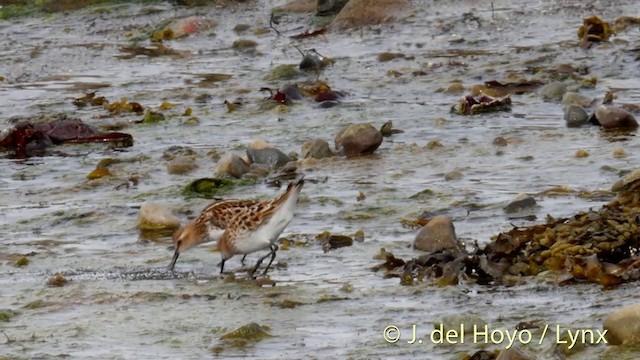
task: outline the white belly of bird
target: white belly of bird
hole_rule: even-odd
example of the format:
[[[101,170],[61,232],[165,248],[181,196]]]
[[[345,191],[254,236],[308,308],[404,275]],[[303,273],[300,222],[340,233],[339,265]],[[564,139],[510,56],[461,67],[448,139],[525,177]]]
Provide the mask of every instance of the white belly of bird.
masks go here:
[[[246,254],[251,253],[265,249],[269,248],[270,242],[266,239],[260,236],[255,232],[253,232],[235,240],[237,241],[234,244],[235,249],[237,254]]]
[[[238,253],[249,253],[268,248],[273,243],[277,240],[279,236],[286,227],[292,220],[297,198],[297,196],[291,196],[273,215],[268,221],[264,223],[252,232],[246,233],[237,240],[234,244]]]

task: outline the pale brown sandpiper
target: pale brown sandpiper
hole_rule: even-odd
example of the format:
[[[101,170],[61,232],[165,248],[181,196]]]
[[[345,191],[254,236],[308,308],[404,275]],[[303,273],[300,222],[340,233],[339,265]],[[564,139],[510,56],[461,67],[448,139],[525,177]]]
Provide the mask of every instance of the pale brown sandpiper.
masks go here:
[[[172,269],[180,253],[189,249],[194,246],[206,241],[217,240],[217,245],[222,257],[220,265],[222,274],[226,260],[238,254],[247,254],[268,248],[270,252],[258,260],[250,275],[252,278],[264,259],[272,256],[263,274],[266,274],[276,255],[278,247],[275,243],[286,226],[291,222],[299,195],[304,183],[303,178],[289,184],[285,193],[274,199],[260,202],[249,200],[226,200],[209,205],[198,218],[188,224],[174,234],[175,252],[170,268]]]
[[[229,199],[215,202],[208,205],[196,219],[188,222],[185,226],[180,228],[174,233],[173,238],[174,246],[175,250],[173,258],[169,266],[169,270],[173,270],[176,262],[180,254],[202,243],[217,241],[222,235],[227,225],[235,215],[258,203],[257,201],[236,199]]]

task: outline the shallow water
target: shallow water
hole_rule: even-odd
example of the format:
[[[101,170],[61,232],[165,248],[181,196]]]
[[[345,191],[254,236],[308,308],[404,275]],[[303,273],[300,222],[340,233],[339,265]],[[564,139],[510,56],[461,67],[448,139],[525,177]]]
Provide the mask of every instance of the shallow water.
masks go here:
[[[66,355],[76,358],[173,358],[196,359],[209,357],[290,358],[456,358],[484,347],[471,341],[449,346],[434,346],[427,337],[435,321],[452,314],[475,314],[496,329],[513,329],[518,322],[538,319],[554,328],[601,329],[602,319],[613,309],[632,302],[639,295],[635,283],[605,291],[592,284],[557,286],[534,278],[512,287],[489,287],[465,284],[444,288],[427,284],[405,287],[370,270],[379,261],[371,259],[383,247],[404,259],[417,255],[410,247],[417,230],[402,227],[401,219],[414,219],[424,212],[445,212],[453,218],[459,238],[484,242],[501,231],[533,222],[507,218],[501,207],[521,191],[533,194],[558,186],[587,191],[607,190],[623,171],[636,168],[640,149],[635,133],[611,136],[595,128],[566,129],[561,105],[534,94],[514,95],[512,112],[463,117],[448,113],[461,95],[435,92],[457,78],[467,86],[504,78],[507,71],[525,72],[532,59],[550,56],[534,65],[551,68],[563,63],[587,66],[598,81],[596,88],[579,92],[600,99],[608,89],[618,89],[616,102],[638,104],[640,70],[634,54],[623,51],[626,41],[633,42],[637,28],[615,38],[613,45],[579,49],[576,34],[583,18],[596,13],[606,20],[633,14],[633,1],[603,1],[587,6],[578,1],[495,1],[493,15],[489,6],[473,1],[416,1],[410,15],[394,25],[342,32],[296,41],[267,32],[260,35],[233,33],[234,25],[247,22],[254,28],[268,28],[268,12],[281,1],[256,1],[225,8],[174,8],[167,4],[111,6],[85,9],[69,14],[11,20],[0,24],[0,74],[8,79],[0,83],[0,119],[63,111],[91,123],[138,120],[134,115],[111,118],[100,108],[76,109],[70,102],[93,88],[111,101],[124,97],[155,108],[166,100],[178,105],[167,122],[153,125],[131,125],[122,131],[132,133],[136,146],[119,151],[100,145],[60,146],[43,156],[22,161],[1,157],[0,196],[0,308],[21,312],[2,326],[0,354],[15,358],[47,358]],[[160,202],[184,220],[202,210],[208,200],[182,198],[179,189],[193,179],[212,175],[215,165],[206,152],[242,151],[252,138],[261,138],[286,152],[299,151],[305,141],[318,137],[330,142],[343,124],[368,121],[379,127],[388,119],[405,132],[386,139],[373,157],[351,160],[341,158],[298,167],[312,181],[305,185],[295,218],[285,231],[284,237],[308,239],[325,230],[348,235],[362,228],[366,241],[326,253],[316,243],[279,252],[270,275],[277,286],[261,288],[238,282],[226,282],[217,275],[219,255],[202,246],[182,255],[173,274],[164,270],[171,258],[168,237],[156,242],[140,240],[135,224],[141,202]],[[334,88],[351,94],[341,106],[324,110],[309,102],[299,102],[284,112],[258,112],[259,86],[282,86],[262,79],[275,65],[299,62],[299,54],[291,45],[315,49],[337,61],[319,76]],[[166,45],[192,54],[187,58],[118,59],[119,47],[145,35],[164,20],[196,14],[217,21],[217,28]],[[573,193],[565,196],[537,196],[536,223],[548,214],[559,217],[604,204],[608,199],[588,200]],[[163,151],[177,144],[197,150],[199,169],[188,175],[167,175]],[[273,336],[246,347],[234,347],[219,340],[220,336],[252,321],[270,327]],[[120,180],[87,182],[86,177],[104,157],[139,160],[115,165]],[[263,185],[238,187],[228,197],[270,197],[282,190]],[[634,356],[599,345],[573,356],[578,359]],[[228,49],[238,37],[257,40],[259,55]],[[196,85],[206,73],[231,73],[232,79],[205,88]],[[543,344],[523,346],[545,359],[553,357],[554,341],[549,336]],[[247,109],[227,114],[223,101],[242,96],[249,104]],[[384,341],[383,330],[393,324],[402,330],[401,340],[392,345]],[[289,36],[302,31],[303,19],[287,18],[281,25]],[[402,52],[414,60],[376,61],[381,51]],[[61,272],[71,281],[62,288],[46,287],[48,277]],[[201,123],[187,126],[179,115],[188,105]],[[448,57],[457,49],[486,52],[486,56]],[[17,255],[32,253],[28,267],[13,267]],[[410,345],[412,324],[416,325],[425,343]],[[269,305],[286,299],[304,303],[292,309]],[[481,22],[463,22],[461,13],[474,9]],[[139,184],[115,190],[128,176],[138,176]],[[464,177],[445,182],[444,174],[457,169]],[[497,135],[510,140],[506,148],[491,145]],[[630,154],[625,159],[612,156],[618,147]],[[193,99],[205,93],[212,97],[205,105]],[[575,158],[577,149],[589,150],[589,158]],[[427,149],[427,142],[439,140],[443,148]],[[241,267],[236,257],[227,263],[229,270]],[[33,309],[23,307],[39,299],[45,303]],[[427,188],[435,195],[411,198]],[[356,200],[360,191],[367,196],[363,202]],[[486,344],[488,350],[505,346]],[[425,76],[410,75],[420,69]]]

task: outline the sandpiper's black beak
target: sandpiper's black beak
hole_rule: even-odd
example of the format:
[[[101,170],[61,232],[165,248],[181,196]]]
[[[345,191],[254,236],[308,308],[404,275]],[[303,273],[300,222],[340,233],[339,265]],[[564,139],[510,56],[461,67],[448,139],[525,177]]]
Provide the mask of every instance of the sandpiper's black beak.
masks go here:
[[[173,271],[175,264],[180,254],[176,246],[176,249],[174,253],[174,255],[170,264],[168,268],[169,270]]]

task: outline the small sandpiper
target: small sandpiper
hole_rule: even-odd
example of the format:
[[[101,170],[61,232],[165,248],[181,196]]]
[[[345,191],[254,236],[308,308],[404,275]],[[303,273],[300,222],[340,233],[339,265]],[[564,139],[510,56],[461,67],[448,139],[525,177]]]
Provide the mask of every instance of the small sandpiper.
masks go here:
[[[271,259],[262,274],[266,274],[276,255],[278,247],[275,243],[282,232],[292,220],[298,198],[305,180],[302,178],[289,184],[286,191],[277,198],[266,201],[241,200],[235,199],[219,201],[206,207],[198,218],[190,222],[174,234],[175,252],[169,268],[173,269],[178,258],[181,253],[203,242],[215,241],[222,256],[221,273],[223,272],[225,261],[237,254],[247,254],[268,248],[270,252],[258,260],[250,274],[251,278],[264,260],[271,255]]]

